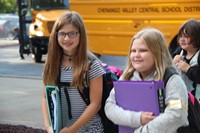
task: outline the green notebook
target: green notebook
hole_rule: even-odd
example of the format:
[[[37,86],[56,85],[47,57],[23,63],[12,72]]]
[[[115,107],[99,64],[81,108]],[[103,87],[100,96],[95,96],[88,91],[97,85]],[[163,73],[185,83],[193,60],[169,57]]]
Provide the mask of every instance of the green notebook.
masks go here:
[[[46,93],[47,105],[49,117],[50,123],[53,129],[54,133],[59,133],[59,132],[62,128],[61,112],[60,97],[59,91],[57,87],[55,86],[46,86]]]

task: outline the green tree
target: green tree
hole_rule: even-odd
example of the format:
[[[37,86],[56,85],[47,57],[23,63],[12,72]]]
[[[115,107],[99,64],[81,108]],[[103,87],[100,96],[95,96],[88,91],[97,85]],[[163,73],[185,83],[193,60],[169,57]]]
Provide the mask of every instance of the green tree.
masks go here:
[[[17,13],[17,0],[0,0],[0,13]]]

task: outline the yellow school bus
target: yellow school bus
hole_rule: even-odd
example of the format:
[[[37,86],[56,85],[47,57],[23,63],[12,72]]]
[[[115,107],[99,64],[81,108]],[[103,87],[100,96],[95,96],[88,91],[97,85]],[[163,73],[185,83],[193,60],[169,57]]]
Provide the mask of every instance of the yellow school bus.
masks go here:
[[[85,24],[87,29],[89,49],[94,53],[98,55],[127,55],[131,39],[134,35],[136,33],[145,27],[151,26],[156,28],[160,30],[165,36],[170,49],[173,51],[176,44],[177,33],[182,23],[191,18],[195,19],[200,20],[200,0],[68,0],[48,0],[48,2],[45,0],[24,0],[30,4],[28,4],[31,9],[32,22],[29,29],[29,36],[32,41],[30,42],[36,42],[47,43],[43,45],[48,46],[48,39],[51,32],[52,27],[58,15],[65,11],[69,10],[73,10],[79,12],[83,18]],[[36,48],[31,51],[42,51],[38,45],[32,44],[34,48]],[[41,55],[46,52],[42,52],[37,55],[35,54],[37,58],[36,62],[41,60]]]
[[[145,27],[151,26],[156,28],[160,30],[165,35],[167,42],[172,50],[176,44],[177,33],[182,23],[188,19],[195,19],[200,20],[200,0],[86,0],[70,0],[70,10],[75,10],[79,12],[83,16],[85,24],[86,24],[88,33],[90,50],[95,53],[102,55],[127,55],[131,39],[133,35]]]

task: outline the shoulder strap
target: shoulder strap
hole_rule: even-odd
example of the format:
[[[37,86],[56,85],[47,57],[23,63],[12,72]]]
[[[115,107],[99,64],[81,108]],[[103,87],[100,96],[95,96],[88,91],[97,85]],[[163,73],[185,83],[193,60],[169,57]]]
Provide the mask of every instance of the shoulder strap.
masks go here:
[[[89,62],[88,69],[85,73],[84,76],[85,80],[84,85],[86,87],[88,87],[90,83],[89,78],[89,74],[90,68],[92,65],[94,61],[94,59],[92,59],[90,60],[89,58]]]
[[[191,92],[189,90],[188,92],[188,96],[192,103],[193,106],[195,103],[195,98]]]
[[[90,101],[89,96],[89,87],[90,83],[89,78],[89,71],[91,66],[92,66],[94,59],[89,59],[89,61],[88,70],[85,72],[84,77],[85,80],[84,81],[83,88],[78,88],[79,93],[82,98],[87,105],[89,105]]]
[[[199,52],[197,61],[198,63],[199,66],[200,64],[200,52]]]
[[[60,81],[61,75],[61,69],[59,69],[59,73],[57,79],[58,88],[60,89],[62,86],[71,86],[71,83],[67,82],[62,82]]]
[[[176,50],[172,53],[172,58],[176,57],[175,56],[175,55],[180,54],[180,53],[182,49],[179,45]]]
[[[165,87],[170,77],[175,74],[179,74],[178,73],[175,69],[176,68],[170,67],[166,69],[165,72],[163,79]]]

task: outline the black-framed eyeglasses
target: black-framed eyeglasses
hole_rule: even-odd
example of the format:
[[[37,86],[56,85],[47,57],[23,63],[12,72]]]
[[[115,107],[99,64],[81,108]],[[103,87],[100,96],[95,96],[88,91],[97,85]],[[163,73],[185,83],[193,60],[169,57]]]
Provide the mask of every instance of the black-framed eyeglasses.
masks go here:
[[[76,31],[66,32],[68,33],[61,31],[59,32],[57,32],[58,39],[59,38],[64,39],[66,36],[67,34],[69,38],[73,38],[78,37],[76,36],[80,33]]]

